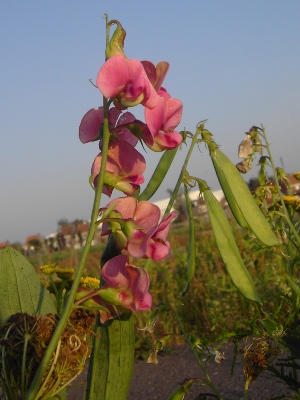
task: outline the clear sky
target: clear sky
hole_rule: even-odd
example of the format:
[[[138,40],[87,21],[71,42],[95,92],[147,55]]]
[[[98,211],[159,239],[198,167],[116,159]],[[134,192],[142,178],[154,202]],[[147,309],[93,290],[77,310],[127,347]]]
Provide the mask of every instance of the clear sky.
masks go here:
[[[110,19],[119,19],[127,32],[125,51],[129,58],[145,59],[156,63],[163,60],[170,62],[171,67],[164,84],[172,96],[181,100],[184,106],[181,129],[185,128],[193,132],[198,121],[209,119],[205,127],[214,133],[216,142],[234,162],[238,162],[237,148],[247,130],[253,125],[264,125],[271,143],[276,164],[281,167],[280,157],[287,172],[299,171],[300,73],[300,28],[299,24],[300,2],[296,0],[197,0],[193,1],[171,0],[60,1],[56,0],[31,1],[16,0],[0,2],[0,128],[1,136],[0,159],[1,174],[0,205],[0,241],[24,241],[28,235],[37,234],[48,235],[56,230],[58,219],[90,218],[93,192],[88,183],[91,163],[98,152],[97,143],[81,144],[78,138],[78,127],[82,117],[90,108],[101,106],[102,94],[88,82],[95,79],[104,59],[105,29],[104,13],[108,13]],[[206,149],[202,147],[193,155],[188,172],[205,180],[215,190],[219,189]],[[167,197],[167,189],[174,187],[185,155],[183,150],[154,200]],[[159,156],[148,150],[145,157],[148,162],[146,181],[151,175]],[[246,181],[257,172],[253,172],[245,176]],[[104,195],[102,206],[108,201]]]

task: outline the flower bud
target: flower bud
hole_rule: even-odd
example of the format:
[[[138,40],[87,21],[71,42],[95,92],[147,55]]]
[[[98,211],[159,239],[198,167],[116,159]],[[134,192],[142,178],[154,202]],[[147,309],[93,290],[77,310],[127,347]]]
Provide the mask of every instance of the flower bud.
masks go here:
[[[116,55],[125,55],[123,50],[125,37],[126,37],[126,32],[123,28],[119,21],[115,20],[111,20],[108,24],[108,26],[110,26],[117,23],[117,27],[110,40],[109,43],[106,48],[106,59],[107,59]]]

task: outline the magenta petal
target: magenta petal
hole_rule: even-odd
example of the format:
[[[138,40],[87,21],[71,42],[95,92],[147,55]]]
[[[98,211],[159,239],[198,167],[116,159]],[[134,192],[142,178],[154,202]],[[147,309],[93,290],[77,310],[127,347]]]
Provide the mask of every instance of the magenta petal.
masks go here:
[[[148,292],[143,298],[137,301],[137,305],[139,310],[147,310],[151,309],[152,303],[152,297],[150,293]]]
[[[117,122],[120,116],[121,113],[122,115],[122,111],[121,111],[115,107],[112,107],[108,112],[108,121],[111,126],[114,127],[117,125]]]
[[[169,69],[169,64],[170,63],[162,61],[164,62],[159,62],[156,67],[156,81],[154,87],[158,92],[166,76]]]
[[[130,281],[130,277],[127,272],[125,265],[128,261],[128,257],[124,255],[119,255],[106,262],[101,271],[101,274],[107,285],[108,285],[114,288],[120,288],[124,289],[129,287]]]
[[[96,80],[96,84],[102,93],[106,98],[117,97],[124,88],[128,82],[130,76],[130,72],[128,66],[126,57],[123,55],[117,55],[110,58],[104,63],[99,72]]]
[[[156,68],[154,64],[152,62],[148,61],[141,61],[142,64],[144,68],[148,78],[152,85],[154,85],[156,80]]]
[[[165,241],[166,242],[161,242],[150,239],[148,243],[148,246],[146,254],[148,258],[149,258],[156,261],[160,260],[164,258],[168,255],[170,250],[170,246],[169,242]]]
[[[104,116],[103,107],[98,107],[100,108],[94,108],[88,111],[83,117],[80,124],[79,129],[79,137],[81,142],[84,143],[90,142],[99,139],[99,133],[100,127],[103,122]]]
[[[144,257],[146,253],[149,239],[150,238],[149,233],[144,233],[144,232],[140,230],[136,230],[131,236],[128,241],[127,249],[130,254],[134,257],[139,258]]]

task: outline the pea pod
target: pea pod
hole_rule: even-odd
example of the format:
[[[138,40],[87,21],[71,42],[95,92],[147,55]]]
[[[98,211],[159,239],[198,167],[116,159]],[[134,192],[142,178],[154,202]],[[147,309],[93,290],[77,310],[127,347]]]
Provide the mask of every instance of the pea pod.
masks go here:
[[[207,206],[211,224],[213,230],[217,245],[227,270],[234,284],[243,296],[250,300],[260,303],[262,302],[256,290],[251,277],[243,262],[234,238],[227,218],[221,205],[211,192],[211,191],[207,189],[203,191],[203,196]]]
[[[271,229],[265,217],[257,205],[247,185],[234,165],[224,153],[218,148],[215,146],[210,152],[211,158],[222,188],[229,205],[238,223],[243,227],[250,229],[258,239],[262,241],[265,245],[270,246],[280,245],[280,244],[276,236]]]
[[[189,218],[189,235],[188,256],[187,277],[187,281],[184,289],[182,295],[184,295],[187,291],[190,283],[194,275],[195,269],[195,260],[196,256],[195,247],[195,229],[194,220],[192,212],[191,204],[188,192],[186,185],[185,184],[184,188],[186,204]]]
[[[155,193],[161,184],[167,173],[170,167],[177,152],[178,147],[171,150],[166,150],[162,156],[147,186],[143,192],[139,195],[138,199],[139,201],[144,200],[149,200]]]

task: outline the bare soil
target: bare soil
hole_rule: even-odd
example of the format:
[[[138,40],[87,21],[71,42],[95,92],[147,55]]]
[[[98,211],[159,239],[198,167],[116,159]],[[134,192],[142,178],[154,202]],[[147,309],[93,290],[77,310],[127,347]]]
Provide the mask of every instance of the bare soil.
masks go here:
[[[173,392],[177,390],[182,382],[186,379],[191,378],[205,378],[191,350],[186,345],[182,345],[175,348],[171,354],[162,354],[158,356],[159,363],[157,365],[153,364],[148,364],[144,361],[138,359],[135,363],[134,372],[130,390],[127,400],[167,400]],[[227,344],[221,350],[225,352],[225,359],[220,366],[212,360],[208,367],[209,374],[215,386],[224,400],[242,400],[244,395],[244,380],[242,356],[238,356],[232,378],[230,373],[233,353],[231,344]],[[265,371],[259,378],[250,385],[249,394],[249,400],[269,400],[289,393],[287,387]],[[68,390],[68,398],[71,400],[81,400],[83,395],[83,391],[85,375],[83,373],[79,378],[75,385]],[[203,393],[212,393],[211,389],[207,387],[194,384],[184,400],[195,400],[200,399],[199,395]],[[213,399],[213,395],[206,398]]]

